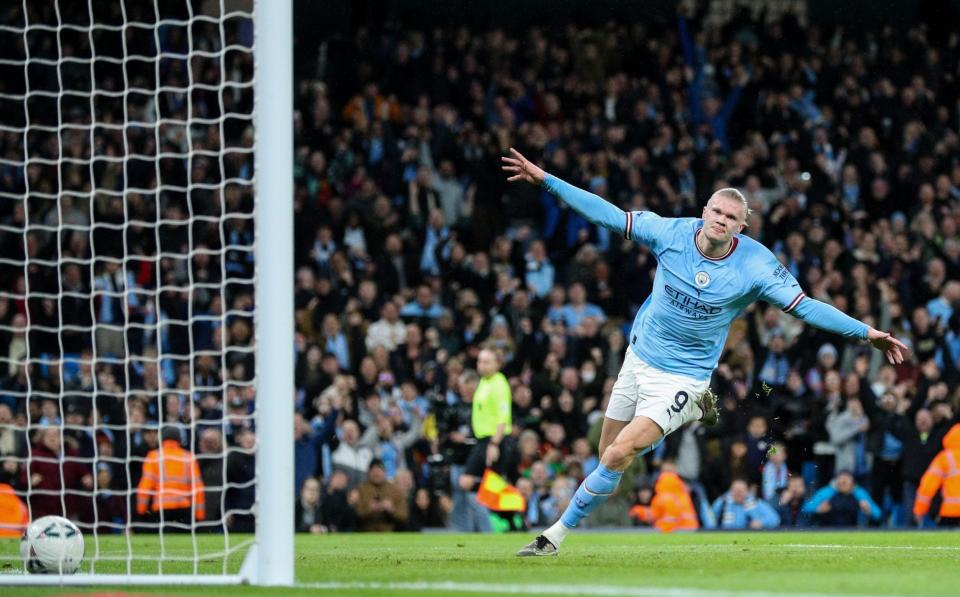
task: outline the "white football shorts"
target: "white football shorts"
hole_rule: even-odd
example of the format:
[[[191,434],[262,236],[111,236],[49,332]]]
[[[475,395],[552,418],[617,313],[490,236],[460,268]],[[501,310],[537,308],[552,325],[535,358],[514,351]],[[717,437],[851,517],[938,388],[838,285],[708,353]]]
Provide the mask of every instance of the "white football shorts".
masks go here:
[[[678,429],[684,424],[700,419],[703,413],[695,401],[709,386],[709,379],[699,380],[683,375],[668,373],[655,368],[636,356],[632,349],[628,346],[624,362],[612,390],[605,416],[618,421],[631,421],[638,416],[645,416],[658,424],[665,436]]]

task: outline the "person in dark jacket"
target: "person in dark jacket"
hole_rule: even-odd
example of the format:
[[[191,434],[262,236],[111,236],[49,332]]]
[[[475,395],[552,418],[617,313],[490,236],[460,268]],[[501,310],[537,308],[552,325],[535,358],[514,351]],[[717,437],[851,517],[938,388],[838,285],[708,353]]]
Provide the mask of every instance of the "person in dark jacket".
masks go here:
[[[253,431],[246,429],[240,429],[235,437],[239,450],[231,451],[227,458],[227,482],[228,486],[225,493],[225,506],[227,511],[231,511],[227,516],[227,526],[231,532],[255,532],[255,519],[253,510],[256,494],[256,484],[254,483],[256,472],[255,454],[254,452],[256,439]]]
[[[322,518],[326,523],[329,532],[350,532],[356,529],[357,522],[357,514],[355,508],[359,498],[358,490],[354,489],[348,489],[349,478],[343,470],[335,470],[331,475],[322,499]]]
[[[915,414],[912,426],[904,415],[891,418],[890,429],[894,436],[903,443],[903,454],[901,462],[901,471],[903,483],[902,488],[903,495],[901,503],[906,507],[910,507],[914,502],[921,477],[933,459],[942,447],[943,434],[941,430],[935,430],[931,413],[926,409],[920,409]]]
[[[295,505],[295,532],[318,534],[328,532],[328,528],[323,522],[323,510],[321,499],[320,483],[316,478],[310,477],[304,481]]]

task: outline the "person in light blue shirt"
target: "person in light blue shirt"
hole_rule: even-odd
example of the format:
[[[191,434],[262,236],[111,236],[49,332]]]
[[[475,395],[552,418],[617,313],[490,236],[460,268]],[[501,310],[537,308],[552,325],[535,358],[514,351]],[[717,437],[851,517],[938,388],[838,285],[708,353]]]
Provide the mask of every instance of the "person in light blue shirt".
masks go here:
[[[836,476],[832,484],[826,486],[817,491],[803,506],[802,513],[815,517],[818,524],[822,526],[850,527],[857,526],[862,517],[878,522],[882,516],[882,510],[874,501],[867,490],[860,486],[855,484],[853,474],[849,471],[840,471]]]
[[[540,240],[536,240],[531,243],[530,250],[526,258],[526,265],[525,282],[531,288],[538,298],[545,298],[553,286],[555,273],[555,270],[547,255],[544,243]]]
[[[780,517],[776,510],[765,501],[757,499],[750,493],[746,480],[734,480],[729,491],[715,500],[711,506],[719,529],[767,529],[779,527]]]
[[[576,328],[588,317],[596,318],[601,323],[606,321],[606,316],[602,308],[586,301],[586,290],[582,283],[576,282],[570,286],[569,297],[570,301],[559,309],[558,316],[564,323],[568,330],[572,330]]]
[[[519,556],[554,555],[571,529],[612,494],[633,458],[655,446],[663,437],[683,425],[698,419],[709,425],[717,423],[716,401],[709,389],[709,379],[720,358],[731,322],[756,300],[763,300],[816,327],[855,339],[866,340],[883,352],[892,364],[902,363],[907,347],[897,339],[848,316],[830,305],[807,297],[796,280],[765,246],[741,234],[750,212],[742,193],[731,188],[717,190],[709,199],[700,218],[663,218],[651,212],[627,212],[599,197],[551,176],[511,147],[511,156],[501,158],[510,182],[523,181],[541,186],[595,224],[647,246],[659,261],[651,293],[639,309],[631,329],[624,363],[610,396],[601,431],[600,464],[581,484],[560,520],[518,552]]]

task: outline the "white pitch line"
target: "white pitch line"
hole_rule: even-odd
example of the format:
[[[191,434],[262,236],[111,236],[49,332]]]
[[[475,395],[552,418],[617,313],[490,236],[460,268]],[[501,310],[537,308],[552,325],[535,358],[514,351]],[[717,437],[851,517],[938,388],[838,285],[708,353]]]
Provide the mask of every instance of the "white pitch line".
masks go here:
[[[417,591],[421,592],[436,591],[483,593],[500,593],[526,595],[597,595],[607,597],[621,596],[632,597],[784,597],[788,595],[792,597],[832,597],[833,594],[819,593],[811,593],[751,591],[739,591],[708,589],[653,587],[634,587],[607,585],[513,584],[496,584],[455,582],[451,581],[437,582],[330,582],[298,584],[298,588],[306,588],[320,590],[337,590]],[[855,595],[850,597],[868,597]]]
[[[808,548],[842,549],[853,550],[869,549],[878,550],[931,550],[954,551],[960,551],[960,547],[956,546],[903,546],[887,545],[883,546],[873,545],[826,544],[783,544],[776,546],[771,544],[769,547]]]

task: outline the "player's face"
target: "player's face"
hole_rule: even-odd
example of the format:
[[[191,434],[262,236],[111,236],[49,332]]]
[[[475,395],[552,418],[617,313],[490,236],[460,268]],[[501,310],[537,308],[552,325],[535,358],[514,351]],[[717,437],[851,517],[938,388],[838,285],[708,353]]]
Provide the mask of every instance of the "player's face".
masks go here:
[[[742,204],[736,199],[723,195],[714,195],[710,199],[704,209],[703,215],[704,223],[703,231],[707,238],[713,242],[719,243],[728,242],[734,234],[739,233],[745,225],[745,216]]]

